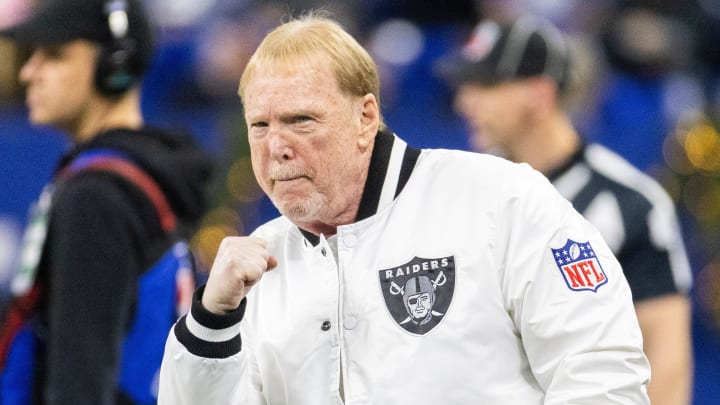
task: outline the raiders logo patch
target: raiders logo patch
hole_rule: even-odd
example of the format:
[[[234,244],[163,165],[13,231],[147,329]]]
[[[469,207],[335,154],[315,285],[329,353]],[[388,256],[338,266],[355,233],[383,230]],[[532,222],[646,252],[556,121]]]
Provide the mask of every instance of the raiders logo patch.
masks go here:
[[[569,239],[562,248],[556,249],[551,248],[552,253],[556,263],[568,287],[574,291],[580,291],[587,290],[595,292],[603,285],[607,283],[608,280],[597,257],[589,242],[577,242]]]
[[[378,271],[381,287],[386,306],[396,323],[409,332],[418,335],[424,335],[440,323],[447,311],[453,296],[455,281],[455,269],[454,256],[428,259],[416,257],[406,263],[390,268]]]

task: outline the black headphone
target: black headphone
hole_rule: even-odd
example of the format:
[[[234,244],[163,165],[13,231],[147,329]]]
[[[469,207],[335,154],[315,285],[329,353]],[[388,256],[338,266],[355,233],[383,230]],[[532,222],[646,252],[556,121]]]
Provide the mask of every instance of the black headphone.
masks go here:
[[[95,77],[96,87],[103,93],[107,95],[119,95],[128,90],[137,80],[136,75],[132,73],[131,64],[136,54],[136,45],[133,39],[128,36],[129,27],[128,6],[126,0],[108,0],[104,6],[104,11],[107,18],[107,23],[113,40],[108,44],[103,44],[99,55]]]

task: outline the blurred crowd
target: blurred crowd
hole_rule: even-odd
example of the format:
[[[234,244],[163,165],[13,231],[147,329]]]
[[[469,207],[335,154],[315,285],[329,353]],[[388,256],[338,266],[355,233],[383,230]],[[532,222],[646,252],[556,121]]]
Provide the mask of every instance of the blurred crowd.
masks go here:
[[[255,183],[251,172],[237,84],[246,61],[264,34],[290,14],[321,7],[329,10],[349,31],[362,40],[379,65],[384,92],[380,104],[388,126],[416,146],[470,149],[462,122],[452,111],[451,90],[433,73],[434,62],[462,44],[476,23],[483,18],[506,19],[528,12],[548,18],[573,38],[580,56],[575,67],[583,77],[584,90],[573,106],[574,120],[586,137],[610,147],[659,180],[678,204],[694,271],[697,315],[714,327],[716,339],[720,331],[720,90],[720,1],[714,0],[443,0],[378,0],[358,1],[284,0],[147,0],[146,4],[161,28],[161,51],[146,81],[142,102],[149,121],[189,126],[223,167],[214,195],[214,207],[192,243],[201,263],[208,269],[220,241],[225,235],[245,234],[275,213]],[[4,190],[12,185],[15,194],[0,199],[0,228],[17,232],[0,232],[0,270],[7,274],[24,216],[17,211],[34,199],[53,167],[48,166],[63,148],[62,140],[49,132],[42,141],[45,157],[19,149],[18,137],[31,137],[36,131],[25,124],[22,90],[15,76],[28,51],[0,41],[0,156]],[[0,0],[0,28],[26,17],[39,0]],[[11,176],[10,156],[28,156],[23,164],[35,167],[40,178]]]

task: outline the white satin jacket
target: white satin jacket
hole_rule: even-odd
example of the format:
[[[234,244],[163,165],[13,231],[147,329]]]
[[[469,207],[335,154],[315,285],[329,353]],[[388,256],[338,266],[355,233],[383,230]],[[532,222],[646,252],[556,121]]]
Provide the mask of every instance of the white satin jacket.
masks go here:
[[[436,404],[649,404],[646,392],[649,370],[629,288],[618,263],[595,228],[582,218],[543,176],[528,167],[487,155],[449,150],[414,150],[394,135],[379,133],[357,222],[338,228],[337,234],[327,239],[307,234],[282,216],[258,228],[253,234],[266,238],[279,265],[256,285],[238,310],[226,316],[211,315],[199,305],[200,289],[190,314],[180,319],[168,338],[160,381],[160,403],[169,405],[254,404],[351,405]]]

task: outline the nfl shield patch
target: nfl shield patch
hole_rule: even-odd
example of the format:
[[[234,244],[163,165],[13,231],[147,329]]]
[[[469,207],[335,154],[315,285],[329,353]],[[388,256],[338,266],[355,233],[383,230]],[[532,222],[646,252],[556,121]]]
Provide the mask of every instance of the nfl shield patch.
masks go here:
[[[408,332],[419,335],[424,335],[440,323],[447,311],[453,296],[455,281],[455,271],[454,256],[430,259],[415,257],[407,263],[378,271],[381,287],[386,306],[395,322]]]
[[[568,239],[565,245],[558,249],[551,248],[554,259],[567,285],[571,290],[578,291],[587,290],[596,292],[600,286],[606,284],[608,280],[594,251],[589,242],[578,242]]]

